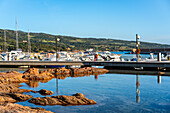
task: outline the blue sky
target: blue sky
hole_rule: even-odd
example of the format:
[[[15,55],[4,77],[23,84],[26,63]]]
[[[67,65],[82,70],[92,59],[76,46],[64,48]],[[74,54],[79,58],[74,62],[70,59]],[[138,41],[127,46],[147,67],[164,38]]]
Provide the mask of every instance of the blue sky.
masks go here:
[[[82,37],[109,38],[113,39],[128,40],[135,40],[135,34],[138,33],[141,37],[141,41],[162,43],[166,44],[170,44],[170,0],[0,0],[0,29],[10,29],[15,30],[15,20],[17,16],[19,30],[28,31],[28,29],[32,32],[43,32],[52,34],[57,35],[62,35]]]

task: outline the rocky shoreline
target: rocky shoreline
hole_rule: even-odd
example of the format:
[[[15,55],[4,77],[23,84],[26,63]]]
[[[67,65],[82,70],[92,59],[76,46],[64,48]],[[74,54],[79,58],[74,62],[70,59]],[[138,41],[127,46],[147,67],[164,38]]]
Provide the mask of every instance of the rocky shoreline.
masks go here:
[[[0,112],[8,113],[14,112],[21,113],[26,112],[47,113],[51,113],[51,111],[46,111],[45,109],[39,108],[33,108],[16,104],[15,103],[15,102],[19,102],[29,100],[28,102],[40,105],[65,105],[63,106],[72,105],[88,105],[95,104],[97,103],[93,100],[87,99],[83,94],[79,93],[75,94],[72,96],[67,96],[63,95],[47,97],[41,97],[33,98],[33,96],[29,95],[27,95],[27,92],[38,93],[45,96],[46,95],[52,95],[53,93],[54,92],[43,89],[39,91],[35,91],[26,89],[22,89],[18,88],[22,85],[18,85],[24,82],[30,86],[31,87],[35,87],[39,86],[39,82],[47,82],[53,78],[64,79],[67,77],[80,77],[85,76],[102,74],[108,72],[108,70],[104,69],[93,68],[89,67],[84,67],[86,68],[74,68],[68,69],[64,68],[54,69],[50,69],[42,71],[38,71],[40,70],[36,68],[31,68],[24,72],[25,73],[21,73],[14,71],[10,72],[0,73]]]

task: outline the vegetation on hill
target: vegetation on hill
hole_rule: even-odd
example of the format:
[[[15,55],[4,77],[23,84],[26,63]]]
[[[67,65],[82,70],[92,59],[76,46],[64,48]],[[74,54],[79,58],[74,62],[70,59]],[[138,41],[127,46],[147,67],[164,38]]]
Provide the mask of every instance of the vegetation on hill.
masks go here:
[[[98,49],[100,51],[108,50],[112,51],[125,50],[131,50],[135,48],[136,42],[134,41],[117,40],[113,39],[97,38],[80,38],[69,36],[52,35],[43,33],[30,33],[31,46],[31,50],[34,52],[42,52],[40,51],[46,52],[55,51],[56,45],[56,41],[55,43],[56,38],[60,38],[60,42],[58,42],[58,49],[61,50],[67,51],[67,50],[71,51],[78,50],[85,50],[91,48],[95,49],[94,50]],[[7,49],[8,51],[17,49],[16,48],[16,40],[15,31],[11,30],[7,30],[6,36],[7,38]],[[24,51],[28,51],[28,43],[26,42],[22,42],[25,40],[27,41],[28,37],[27,33],[22,31],[18,31],[19,48],[20,48]],[[159,48],[170,47],[170,45],[166,45],[154,43],[141,42],[140,48]],[[1,50],[4,50],[4,30],[2,29],[0,29],[0,44]]]

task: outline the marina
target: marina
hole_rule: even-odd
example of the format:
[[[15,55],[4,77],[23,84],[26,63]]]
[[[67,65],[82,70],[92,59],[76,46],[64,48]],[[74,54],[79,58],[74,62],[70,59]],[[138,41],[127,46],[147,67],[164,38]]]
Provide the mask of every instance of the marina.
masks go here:
[[[28,41],[28,52],[23,52],[22,49],[19,49],[18,41],[17,22],[17,17],[16,20],[16,50],[12,50],[8,52],[7,53],[6,46],[6,30],[4,30],[4,50],[2,53],[0,50],[0,66],[1,68],[6,67],[28,67],[26,68],[35,67],[40,67],[44,68],[53,67],[63,67],[70,68],[74,66],[75,67],[83,67],[102,66],[108,69],[112,68],[117,69],[122,69],[143,70],[158,70],[169,71],[170,69],[170,57],[168,49],[164,48],[163,52],[162,49],[156,49],[158,50],[153,53],[149,52],[149,55],[144,54],[140,54],[141,51],[139,47],[140,43],[139,41],[140,37],[137,33],[136,36],[136,49],[134,49],[130,51],[125,51],[121,53],[123,54],[119,54],[118,55],[119,51],[98,51],[97,47],[95,50],[91,48],[90,49],[86,49],[86,51],[58,51],[58,44],[60,40],[60,38],[55,37],[55,52],[47,52],[37,53],[31,52],[31,46],[29,29],[27,35]],[[125,54],[130,56],[126,57]],[[158,54],[154,55],[155,52]],[[142,51],[148,51],[146,50],[142,49],[144,50]],[[157,51],[160,50],[159,52]]]
[[[157,1],[153,0],[147,1],[138,0],[126,1],[107,0],[109,1],[82,0],[70,1],[61,0],[59,1],[55,0],[49,1],[44,0],[28,1],[6,1],[0,1],[1,16],[0,42],[0,113],[66,113],[170,113],[170,63],[169,26],[168,4],[170,4],[167,0]],[[16,15],[15,25],[11,23]],[[16,30],[12,29],[14,25]]]

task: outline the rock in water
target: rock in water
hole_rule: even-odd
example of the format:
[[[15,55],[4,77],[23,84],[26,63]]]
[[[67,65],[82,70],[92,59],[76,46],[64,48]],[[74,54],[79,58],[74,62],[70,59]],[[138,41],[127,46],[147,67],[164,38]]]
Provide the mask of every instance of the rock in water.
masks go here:
[[[4,98],[4,102],[6,101],[10,102],[12,101],[13,102],[17,102],[24,101],[28,100],[34,96],[22,94],[16,93],[3,93],[5,94],[1,94],[0,97],[3,97],[1,100],[3,103],[3,99]],[[8,100],[6,100],[6,99],[7,99]]]
[[[51,91],[44,89],[39,90],[41,91],[37,91],[42,95],[52,95],[53,93],[53,91]]]
[[[75,94],[72,95],[75,96],[78,98],[85,98],[84,94],[80,93],[77,93]]]
[[[28,70],[24,72],[24,75],[39,75],[39,69],[37,68],[32,68],[28,69]]]
[[[39,72],[39,69],[35,68],[31,68],[24,72],[23,77],[26,80],[49,80],[55,77],[62,78],[68,77],[71,76],[77,77],[79,73],[80,74],[84,74],[88,75],[95,74],[100,74],[107,73],[108,71],[107,69],[97,68],[89,67],[86,67],[82,68],[72,68],[68,69],[64,68],[60,68],[50,69]],[[77,76],[74,76],[75,75]]]
[[[41,97],[33,98],[30,100],[28,101],[31,103],[33,103],[37,105],[61,105],[65,106],[70,105],[88,105],[95,104],[97,103],[93,100],[92,100],[85,98],[86,97],[82,94],[80,93],[76,93],[78,94],[74,94],[73,96],[67,96],[63,95],[59,96],[45,97]]]
[[[51,79],[51,76],[48,76],[51,74],[45,73],[39,73],[39,69],[35,68],[32,68],[28,69],[28,70],[24,72],[23,78],[27,80],[46,80]]]

